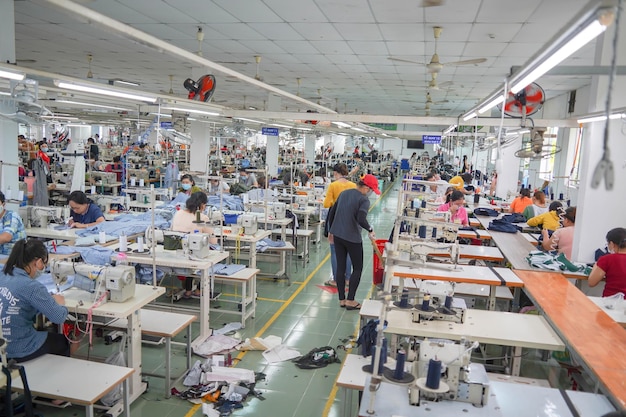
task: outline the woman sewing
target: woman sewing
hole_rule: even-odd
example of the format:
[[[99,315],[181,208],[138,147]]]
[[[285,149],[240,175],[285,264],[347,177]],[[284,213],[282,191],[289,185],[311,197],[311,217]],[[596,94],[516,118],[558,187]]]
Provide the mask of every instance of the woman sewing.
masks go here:
[[[455,190],[447,197],[447,202],[438,207],[438,212],[450,212],[450,222],[457,223],[465,226],[469,225],[468,215],[466,210],[464,206],[465,201],[464,199],[464,195],[460,190]]]
[[[65,356],[70,356],[69,343],[64,334],[54,332],[38,331],[34,328],[34,317],[41,312],[48,320],[56,324],[63,324],[68,314],[68,309],[64,306],[65,300],[61,294],[51,295],[43,284],[35,279],[45,270],[48,259],[48,252],[43,242],[35,239],[22,239],[16,242],[0,275],[0,303],[3,307],[0,311],[0,317],[2,321],[3,335],[7,340],[7,357],[18,362],[27,361],[48,353]]]
[[[105,221],[104,216],[99,206],[88,199],[85,193],[77,190],[71,193],[68,198],[68,204],[70,207],[70,218],[68,226],[72,228],[87,228],[96,225]]]

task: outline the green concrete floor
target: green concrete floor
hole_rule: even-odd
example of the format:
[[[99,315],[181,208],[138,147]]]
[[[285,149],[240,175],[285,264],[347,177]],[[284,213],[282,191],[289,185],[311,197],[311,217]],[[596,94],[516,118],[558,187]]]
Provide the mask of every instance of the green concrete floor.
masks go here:
[[[304,354],[313,348],[327,345],[336,346],[341,344],[344,339],[356,335],[358,330],[358,311],[347,311],[339,307],[337,296],[317,287],[329,278],[330,264],[328,244],[324,241],[320,245],[312,247],[310,261],[303,270],[301,261],[290,263],[288,272],[292,282],[258,279],[258,299],[256,317],[247,321],[245,329],[238,331],[235,336],[243,339],[256,336],[265,337],[271,335],[280,336],[286,344]],[[258,350],[245,353],[238,353],[236,366],[264,373],[267,379],[257,383],[256,389],[266,397],[264,401],[254,398],[247,400],[243,409],[235,410],[234,416],[301,417],[340,416],[343,405],[343,393],[335,387],[334,383],[341,365],[333,364],[319,370],[301,370],[289,361],[276,365],[268,365]],[[131,405],[132,417],[155,417],[202,416],[201,407],[175,397],[166,400],[163,395],[164,383],[163,379],[148,377],[149,390]],[[392,184],[384,188],[382,196],[373,203],[368,219],[373,225],[378,238],[385,239],[389,236],[396,211],[398,185]],[[143,346],[143,368],[149,372],[162,372],[164,364],[164,346]],[[372,265],[373,249],[367,240],[364,244],[365,268],[356,299],[362,300],[368,297],[372,287]],[[38,411],[46,416],[84,416],[84,407],[74,406],[63,410],[39,406]],[[225,324],[238,320],[236,315],[211,312],[210,324],[212,328],[220,328]],[[173,374],[179,374],[185,365],[185,353],[181,347],[173,347]],[[530,366],[532,377],[547,378],[546,370],[541,366]],[[116,346],[96,346],[94,351],[106,357]],[[227,295],[235,290],[224,285],[217,289]],[[340,358],[345,357],[346,351],[339,351]],[[195,337],[198,333],[197,325],[193,326]],[[185,303],[198,302],[185,299]]]

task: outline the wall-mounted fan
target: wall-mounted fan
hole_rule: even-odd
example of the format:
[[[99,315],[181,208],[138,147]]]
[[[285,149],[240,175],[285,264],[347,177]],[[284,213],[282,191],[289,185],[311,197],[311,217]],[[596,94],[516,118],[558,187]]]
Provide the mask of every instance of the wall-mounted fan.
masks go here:
[[[504,113],[509,116],[524,119],[540,110],[545,100],[545,93],[542,87],[535,83],[532,83],[516,94],[509,92],[506,100],[504,103]],[[502,109],[501,103],[497,108]]]
[[[561,151],[560,146],[545,143],[544,140],[545,128],[534,128],[531,130],[530,141],[524,143],[522,148],[515,152],[515,156],[519,158],[525,158],[540,159],[549,157]]]
[[[0,116],[23,124],[30,125],[42,123],[40,117],[53,114],[49,109],[38,103],[38,81],[30,79],[25,79],[21,81],[10,81],[10,97],[0,99]]]
[[[429,73],[438,73],[446,66],[474,65],[482,63],[486,61],[486,58],[480,58],[467,60],[457,61],[445,63],[440,62],[439,57],[437,52],[438,46],[438,40],[440,36],[442,31],[442,27],[436,26],[432,28],[433,30],[435,41],[435,50],[433,55],[429,63],[424,63],[400,58],[390,57],[387,58],[394,61],[411,63],[421,65],[425,65]]]

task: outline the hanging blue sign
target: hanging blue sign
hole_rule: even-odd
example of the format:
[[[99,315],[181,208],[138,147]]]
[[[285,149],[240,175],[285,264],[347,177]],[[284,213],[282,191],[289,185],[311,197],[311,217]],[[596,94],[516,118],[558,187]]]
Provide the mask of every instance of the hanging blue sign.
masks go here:
[[[279,136],[279,130],[278,128],[262,127],[262,134],[268,136]]]
[[[440,144],[441,142],[442,137],[439,135],[423,135],[422,138],[422,142],[425,144]]]
[[[172,129],[173,125],[171,121],[161,121],[160,124],[160,128],[165,129]]]

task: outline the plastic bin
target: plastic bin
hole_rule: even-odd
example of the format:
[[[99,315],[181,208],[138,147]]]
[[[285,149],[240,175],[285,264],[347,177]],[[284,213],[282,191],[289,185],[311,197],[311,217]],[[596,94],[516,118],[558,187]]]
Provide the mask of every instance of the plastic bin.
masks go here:
[[[373,284],[376,285],[383,283],[384,271],[384,267],[381,261],[378,257],[375,250],[374,252],[373,261]],[[375,241],[375,243],[381,253],[384,253],[385,245],[388,241],[384,239],[380,239]]]
[[[238,221],[239,214],[224,214],[224,223],[227,225],[237,224],[237,219]]]

